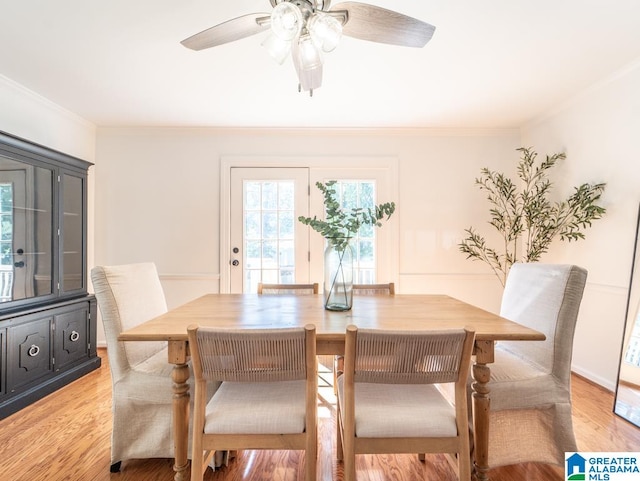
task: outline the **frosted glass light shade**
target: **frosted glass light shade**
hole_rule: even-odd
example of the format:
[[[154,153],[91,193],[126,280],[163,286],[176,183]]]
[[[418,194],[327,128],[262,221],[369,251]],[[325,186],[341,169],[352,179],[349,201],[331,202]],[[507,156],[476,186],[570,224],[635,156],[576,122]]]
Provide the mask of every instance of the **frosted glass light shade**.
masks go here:
[[[323,68],[321,64],[317,67],[309,70],[300,70],[297,72],[300,85],[300,88],[304,91],[312,91],[319,88],[322,84],[322,80]]]
[[[323,72],[322,59],[319,51],[308,34],[300,36],[297,42],[295,40],[292,46],[292,58],[298,77],[301,89],[305,91],[312,91],[320,87],[322,83],[322,76]]]
[[[322,56],[309,34],[306,34],[299,37],[297,45],[297,59],[294,60],[302,70],[310,70],[322,65]]]
[[[331,52],[336,48],[342,35],[342,24],[335,18],[329,15],[322,13],[314,13],[309,19],[307,23],[307,28],[314,42],[325,52]]]
[[[270,33],[265,40],[261,44],[268,52],[273,59],[279,64],[283,64],[286,59],[291,51],[292,42],[283,39],[272,33]]]
[[[271,29],[275,35],[284,40],[292,40],[301,30],[304,22],[302,13],[299,8],[299,7],[289,2],[282,2],[274,7],[271,14]]]

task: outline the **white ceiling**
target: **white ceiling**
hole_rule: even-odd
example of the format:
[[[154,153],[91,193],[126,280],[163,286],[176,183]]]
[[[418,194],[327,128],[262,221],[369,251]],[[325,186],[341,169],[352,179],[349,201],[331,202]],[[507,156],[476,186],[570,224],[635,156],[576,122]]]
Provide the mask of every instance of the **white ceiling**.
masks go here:
[[[373,0],[367,2],[412,16],[437,26],[433,39],[422,49],[391,46],[344,37],[336,50],[325,57],[323,86],[312,97],[297,91],[297,77],[290,61],[279,67],[260,45],[265,33],[199,52],[184,48],[179,41],[204,29],[243,14],[271,11],[270,0],[112,0],[99,2],[83,0],[0,0],[0,74],[39,94],[99,126],[334,127],[432,127],[501,128],[518,127],[640,58],[640,2],[636,0]]]

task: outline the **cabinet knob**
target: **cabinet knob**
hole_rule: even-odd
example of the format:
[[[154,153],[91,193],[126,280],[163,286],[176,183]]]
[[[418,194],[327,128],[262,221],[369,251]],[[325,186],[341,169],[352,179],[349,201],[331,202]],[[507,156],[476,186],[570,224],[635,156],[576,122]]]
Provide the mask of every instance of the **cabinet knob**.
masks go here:
[[[40,351],[40,347],[34,344],[32,345],[31,345],[28,351],[28,355],[31,357],[34,357],[38,355]]]
[[[80,334],[76,331],[74,331],[76,330],[72,331],[69,338],[70,338],[70,341],[75,342],[80,338]]]

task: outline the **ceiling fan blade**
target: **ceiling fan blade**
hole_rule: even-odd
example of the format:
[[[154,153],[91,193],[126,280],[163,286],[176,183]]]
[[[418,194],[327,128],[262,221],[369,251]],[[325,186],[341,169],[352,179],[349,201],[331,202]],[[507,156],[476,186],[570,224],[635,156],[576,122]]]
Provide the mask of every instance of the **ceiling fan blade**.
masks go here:
[[[343,2],[333,6],[330,12],[347,11],[347,20],[343,27],[343,34],[356,38],[381,43],[419,48],[424,46],[432,37],[435,30],[434,26],[403,14],[372,5],[356,2]]]
[[[270,13],[254,13],[238,17],[212,27],[194,35],[182,41],[181,44],[193,50],[201,50],[241,39],[261,32],[269,28],[270,24],[269,21],[270,17]]]

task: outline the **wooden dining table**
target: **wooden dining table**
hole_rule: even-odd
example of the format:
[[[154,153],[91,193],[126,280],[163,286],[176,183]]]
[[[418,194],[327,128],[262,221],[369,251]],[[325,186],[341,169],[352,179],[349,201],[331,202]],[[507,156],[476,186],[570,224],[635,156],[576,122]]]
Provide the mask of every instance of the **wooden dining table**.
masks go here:
[[[323,295],[305,295],[208,294],[169,311],[162,315],[121,333],[119,339],[123,341],[152,341],[163,340],[168,342],[168,362],[174,365],[172,376],[174,394],[173,407],[173,418],[175,453],[174,468],[176,481],[185,481],[188,469],[189,380],[187,327],[191,325],[244,329],[301,326],[311,323],[316,326],[318,355],[331,354],[344,354],[345,329],[350,323],[362,328],[414,330],[429,330],[471,327],[476,333],[474,350],[472,391],[474,450],[474,476],[479,481],[488,480],[488,439],[490,400],[490,365],[494,360],[494,343],[503,340],[539,341],[545,339],[544,334],[454,298],[442,295],[355,296],[351,310],[339,312],[324,310]]]

